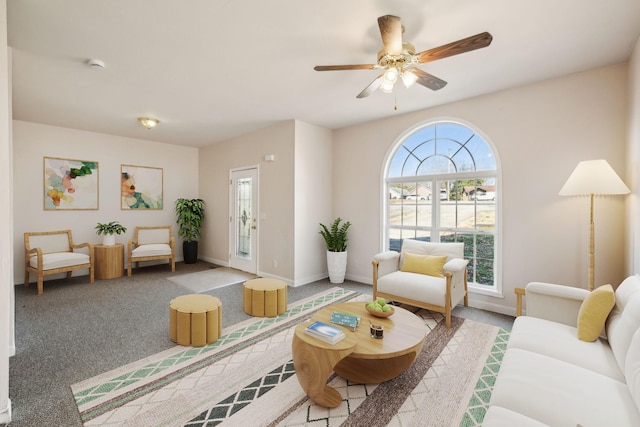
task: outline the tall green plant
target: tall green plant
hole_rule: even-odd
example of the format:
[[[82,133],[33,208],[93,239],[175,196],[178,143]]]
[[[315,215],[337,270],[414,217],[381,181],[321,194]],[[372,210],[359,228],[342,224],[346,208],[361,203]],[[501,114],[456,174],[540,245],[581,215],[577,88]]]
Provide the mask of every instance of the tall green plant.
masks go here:
[[[200,238],[202,225],[204,218],[204,208],[205,202],[201,199],[187,199],[181,198],[175,201],[175,208],[177,216],[177,224],[179,224],[178,234],[188,242],[196,241]]]
[[[342,220],[339,216],[333,222],[330,229],[320,222],[321,229],[319,233],[323,236],[328,251],[333,252],[342,252],[346,251],[347,245],[347,231],[351,223],[347,220],[341,227],[340,224]]]

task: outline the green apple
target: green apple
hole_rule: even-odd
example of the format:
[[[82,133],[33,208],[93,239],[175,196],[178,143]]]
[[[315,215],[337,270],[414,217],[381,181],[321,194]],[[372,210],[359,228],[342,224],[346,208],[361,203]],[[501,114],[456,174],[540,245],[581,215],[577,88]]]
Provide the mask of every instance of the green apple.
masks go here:
[[[376,303],[377,302],[382,306],[383,306],[387,303],[386,302],[385,298],[380,297],[376,299]]]
[[[388,312],[392,311],[392,310],[391,306],[387,305],[386,305],[382,307],[382,311],[384,312]]]

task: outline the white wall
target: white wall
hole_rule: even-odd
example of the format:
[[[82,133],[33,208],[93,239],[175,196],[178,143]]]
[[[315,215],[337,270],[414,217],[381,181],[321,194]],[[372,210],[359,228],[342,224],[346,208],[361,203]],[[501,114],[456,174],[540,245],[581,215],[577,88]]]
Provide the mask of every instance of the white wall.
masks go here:
[[[228,265],[229,257],[229,184],[230,170],[251,166],[259,166],[258,274],[269,277],[277,277],[291,283],[294,276],[294,155],[295,121],[289,120],[268,128],[200,149],[199,159],[200,171],[200,197],[206,201],[205,219],[199,253],[200,258],[222,265]],[[274,162],[265,162],[264,156],[271,153],[276,157]],[[274,259],[277,266],[272,265]]]
[[[295,230],[294,234],[295,244],[295,262],[294,281],[296,285],[309,283],[324,278],[328,276],[326,260],[326,246],[323,239],[319,234],[319,222],[327,224],[333,221],[332,212],[332,131],[300,121],[296,121],[295,134],[295,191],[294,195],[295,209]]]
[[[179,197],[189,198],[198,197],[198,149],[57,127],[14,120],[13,149],[13,168],[15,172],[15,192],[14,199],[15,211],[13,237],[15,283],[22,284],[24,277],[24,252],[23,233],[27,231],[40,231],[64,229],[71,229],[75,243],[86,242],[100,244],[103,237],[97,235],[94,228],[98,222],[120,221],[129,231],[116,237],[117,242],[126,244],[133,236],[135,225],[172,225],[177,244],[177,259],[182,259],[182,245],[177,230],[174,202]],[[47,211],[43,209],[43,156],[69,158],[99,162],[99,210],[75,210]],[[120,172],[121,164],[155,167],[163,169],[163,188],[164,210],[120,210]],[[64,275],[53,275],[49,278],[58,278]],[[86,270],[78,274],[89,274]]]
[[[622,177],[625,169],[625,145],[627,126],[627,64],[620,64],[470,99],[438,107],[334,131],[334,170],[333,193],[334,213],[352,221],[347,277],[371,284],[371,258],[381,247],[381,174],[385,155],[402,132],[418,123],[444,117],[463,119],[485,133],[496,146],[502,164],[503,264],[503,299],[472,295],[473,305],[510,313],[515,311],[514,289],[532,281],[549,281],[586,288],[588,260],[589,207],[587,198],[560,197],[557,193],[580,160],[605,158]],[[596,285],[607,283],[618,284],[624,277],[624,197],[598,197],[596,201]]]
[[[11,130],[11,112],[9,52],[7,45],[7,27],[6,0],[0,0],[0,179],[4,184],[3,201],[0,205],[0,344],[0,423],[8,423],[11,419],[11,403],[9,397],[9,358],[13,351],[14,345],[14,315],[13,277],[11,260],[12,256],[12,202]]]
[[[632,192],[627,199],[627,246],[626,269],[628,275],[640,274],[640,154],[640,38],[636,43],[629,65],[629,102],[628,129],[626,173],[627,183]]]

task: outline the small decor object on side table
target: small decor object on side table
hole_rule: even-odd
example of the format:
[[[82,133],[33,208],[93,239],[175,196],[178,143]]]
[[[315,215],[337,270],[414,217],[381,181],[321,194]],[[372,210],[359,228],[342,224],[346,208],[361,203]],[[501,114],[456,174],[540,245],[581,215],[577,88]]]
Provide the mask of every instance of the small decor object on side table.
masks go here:
[[[111,246],[115,245],[115,238],[114,233],[119,235],[124,233],[128,230],[117,221],[113,221],[108,223],[98,223],[95,228],[98,235],[103,235],[103,246]]]

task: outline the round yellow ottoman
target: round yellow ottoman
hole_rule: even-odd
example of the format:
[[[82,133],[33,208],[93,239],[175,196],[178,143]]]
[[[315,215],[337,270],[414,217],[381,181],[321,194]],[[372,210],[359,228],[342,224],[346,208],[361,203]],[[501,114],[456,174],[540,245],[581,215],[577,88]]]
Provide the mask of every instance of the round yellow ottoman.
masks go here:
[[[285,312],[287,308],[287,286],[285,282],[275,279],[259,278],[246,281],[243,286],[243,307],[245,312],[250,315],[258,317],[273,317]]]
[[[202,346],[216,341],[222,333],[222,307],[219,299],[209,295],[191,294],[178,297],[170,301],[170,314],[169,335],[171,340],[185,346]]]

